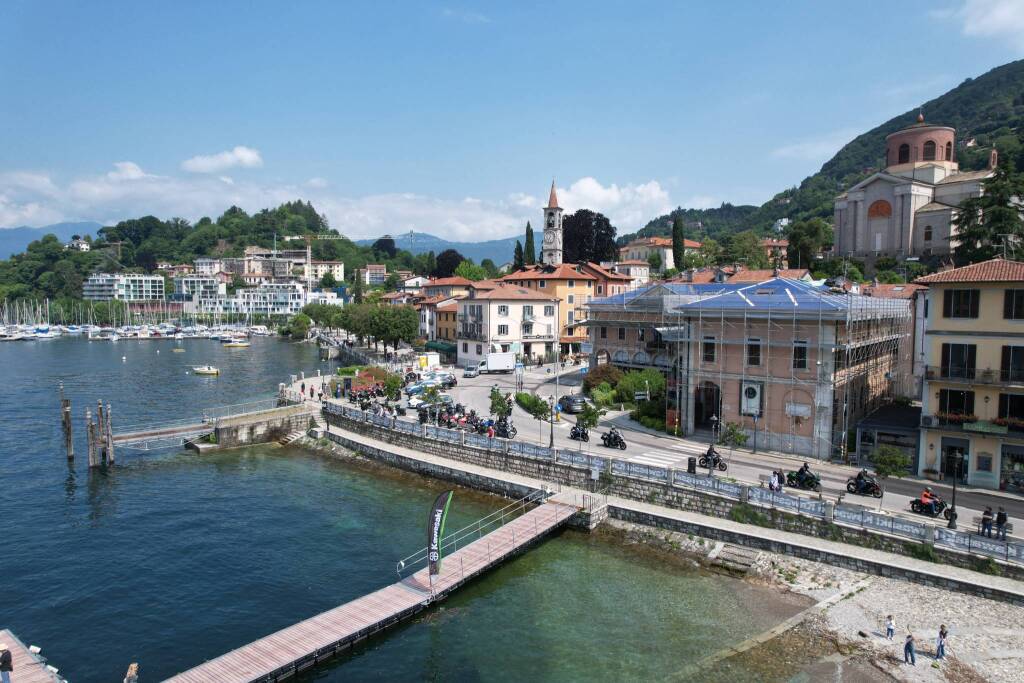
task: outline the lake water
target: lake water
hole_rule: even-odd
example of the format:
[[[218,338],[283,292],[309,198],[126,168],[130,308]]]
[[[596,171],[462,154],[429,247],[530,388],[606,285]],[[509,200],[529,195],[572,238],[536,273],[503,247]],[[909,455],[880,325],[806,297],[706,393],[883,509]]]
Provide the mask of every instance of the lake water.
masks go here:
[[[204,408],[268,397],[290,373],[330,368],[317,360],[315,347],[257,338],[250,349],[228,350],[209,340],[181,341],[185,353],[172,353],[173,340],[101,342],[72,339],[0,344],[0,427],[2,551],[0,555],[0,624],[36,645],[75,683],[119,681],[130,661],[140,662],[143,681],[155,681],[394,581],[396,560],[423,546],[424,515],[443,483],[321,457],[300,449],[265,446],[204,456],[172,451],[141,453],[119,450],[117,467],[88,472],[83,435],[84,410],[100,398],[113,404],[114,425],[191,416]],[[475,582],[420,617],[303,676],[302,680],[646,680],[666,678],[692,661],[768,628],[798,609],[770,592],[725,577],[684,570],[602,536],[566,531]],[[448,525],[452,530],[502,505],[500,499],[458,490]],[[73,402],[77,459],[70,467],[62,451],[57,386],[61,380]],[[190,367],[208,363],[222,369],[217,378],[192,376]]]

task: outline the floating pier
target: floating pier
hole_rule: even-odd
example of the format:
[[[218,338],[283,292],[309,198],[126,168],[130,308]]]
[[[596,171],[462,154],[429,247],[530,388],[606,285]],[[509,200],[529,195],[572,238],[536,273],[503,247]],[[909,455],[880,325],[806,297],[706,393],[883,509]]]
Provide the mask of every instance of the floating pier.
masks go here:
[[[442,560],[441,573],[430,583],[426,567],[393,584],[243,646],[168,679],[167,683],[231,683],[272,682],[286,679],[419,612],[435,601],[440,600],[468,581],[524,550],[539,539],[567,523],[580,509],[574,505],[558,501],[556,496],[449,554]]]
[[[0,643],[4,643],[11,653],[14,670],[11,679],[16,683],[64,683],[64,679],[58,675],[59,670],[47,664],[45,659],[39,655],[41,651],[38,647],[28,647],[10,631],[3,628],[0,632]]]

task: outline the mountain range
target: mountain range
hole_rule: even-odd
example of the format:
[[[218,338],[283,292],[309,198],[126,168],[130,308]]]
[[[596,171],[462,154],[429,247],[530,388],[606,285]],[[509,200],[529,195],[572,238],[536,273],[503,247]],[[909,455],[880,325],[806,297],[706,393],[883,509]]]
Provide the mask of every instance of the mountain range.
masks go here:
[[[6,229],[0,229],[0,259],[5,259],[14,254],[23,252],[29,243],[42,237],[47,234],[54,234],[63,242],[70,241],[73,235],[84,236],[88,234],[94,236],[102,224],[94,222],[64,222],[36,228],[24,226]]]
[[[481,242],[452,242],[427,233],[410,231],[410,232],[393,236],[396,248],[402,250],[406,250],[416,255],[433,251],[436,255],[448,249],[454,249],[467,258],[479,263],[484,259],[491,259],[498,267],[513,260],[515,241],[523,239],[523,235]],[[371,246],[376,240],[374,239],[356,240],[359,246]]]

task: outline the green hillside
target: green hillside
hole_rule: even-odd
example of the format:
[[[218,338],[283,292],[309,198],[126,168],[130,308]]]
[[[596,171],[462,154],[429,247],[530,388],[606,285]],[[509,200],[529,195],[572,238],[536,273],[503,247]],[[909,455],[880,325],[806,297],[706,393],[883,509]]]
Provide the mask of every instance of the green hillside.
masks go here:
[[[637,234],[644,236],[669,234],[672,219],[680,213],[688,223],[703,222],[703,229],[697,233],[719,239],[725,235],[747,229],[764,232],[779,218],[787,217],[794,221],[817,217],[832,221],[834,196],[884,166],[885,136],[913,123],[921,110],[928,122],[957,128],[958,157],[962,171],[984,168],[993,144],[999,152],[1001,162],[1012,161],[1016,169],[1024,169],[1024,59],[995,68],[980,77],[967,80],[946,93],[916,108],[907,111],[860,135],[846,145],[815,174],[802,181],[799,186],[781,192],[760,207],[724,205],[716,209],[701,210],[681,209],[653,220]],[[975,144],[969,147],[965,145],[972,140]]]

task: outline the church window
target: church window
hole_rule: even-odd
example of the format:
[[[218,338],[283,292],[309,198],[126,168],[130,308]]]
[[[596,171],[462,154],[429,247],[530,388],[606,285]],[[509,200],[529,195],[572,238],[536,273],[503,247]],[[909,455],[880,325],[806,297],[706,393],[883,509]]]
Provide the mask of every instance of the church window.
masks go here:
[[[932,241],[932,226],[928,225],[924,229],[924,241]]]
[[[923,159],[926,161],[934,161],[936,158],[936,145],[934,141],[929,140],[924,143],[923,148]]]
[[[952,142],[947,142],[945,149],[945,161],[952,161],[953,157]]]
[[[898,149],[898,164],[908,163],[910,160],[910,149],[909,144],[903,143]]]
[[[870,205],[868,211],[868,219],[879,218],[887,218],[892,216],[892,207],[886,200],[877,200]]]

